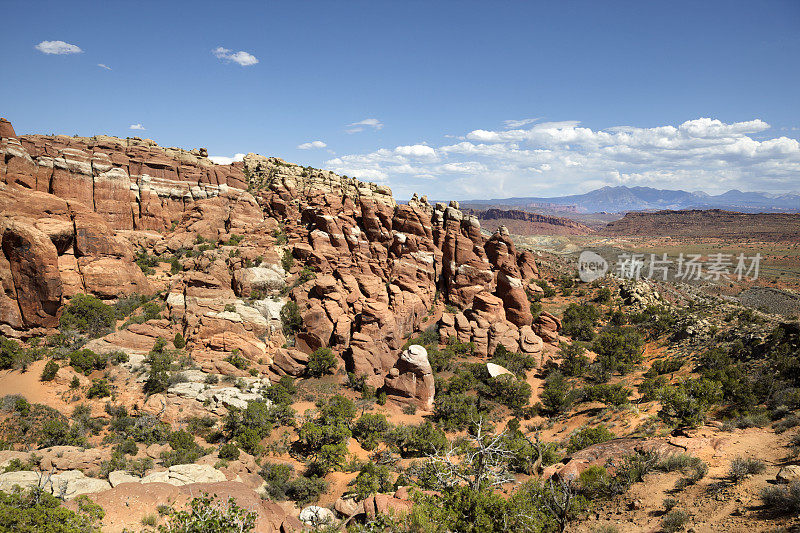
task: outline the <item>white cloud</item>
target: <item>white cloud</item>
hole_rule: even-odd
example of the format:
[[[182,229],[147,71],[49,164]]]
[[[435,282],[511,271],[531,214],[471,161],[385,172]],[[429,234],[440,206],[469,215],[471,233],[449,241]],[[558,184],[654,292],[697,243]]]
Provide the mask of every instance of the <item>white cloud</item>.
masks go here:
[[[504,126],[508,129],[515,129],[538,121],[541,118],[526,118],[528,119],[514,120],[507,120],[503,121]]]
[[[379,130],[383,128],[384,124],[379,120],[375,118],[369,118],[356,122],[346,125],[349,127],[344,131],[347,133],[357,133],[363,131],[367,128],[371,128],[374,130]]]
[[[83,53],[82,49],[76,45],[68,43],[59,40],[57,41],[42,41],[34,47],[41,52],[47,54],[54,54],[59,55]]]
[[[326,148],[327,144],[325,142],[318,140],[309,142],[303,143],[297,146],[297,149],[303,150],[316,149]]]
[[[231,50],[220,46],[211,51],[217,58],[227,62],[234,62],[242,66],[249,66],[257,64],[260,61],[250,53],[242,51],[234,52]]]
[[[129,129],[134,130],[146,130],[146,129],[141,123],[138,123],[130,125]]]
[[[783,192],[796,189],[800,168],[800,141],[784,136],[762,138],[771,125],[759,119],[731,123],[709,118],[699,118],[678,124],[647,128],[621,126],[598,130],[583,127],[576,121],[534,123],[532,119],[522,128],[517,120],[506,130],[479,129],[466,133],[462,141],[436,146],[417,144],[385,148],[364,154],[342,155],[326,162],[326,166],[349,175],[390,183],[399,197],[408,197],[413,191],[451,198],[481,198],[520,196],[547,196],[583,192],[604,185],[640,185],[661,188],[703,189],[714,194],[731,189]],[[410,178],[435,179],[434,190],[415,190],[422,182]]]
[[[233,162],[237,162],[242,161],[245,155],[244,153],[236,153],[233,157],[221,156],[208,156],[209,159],[216,164],[225,165],[229,165],[233,163]]]
[[[97,66],[104,69],[111,71],[112,69],[106,65],[102,63],[98,63]]]
[[[420,144],[405,146],[399,146],[394,149],[395,153],[405,156],[419,158],[435,158],[436,154],[434,149],[426,145]]]

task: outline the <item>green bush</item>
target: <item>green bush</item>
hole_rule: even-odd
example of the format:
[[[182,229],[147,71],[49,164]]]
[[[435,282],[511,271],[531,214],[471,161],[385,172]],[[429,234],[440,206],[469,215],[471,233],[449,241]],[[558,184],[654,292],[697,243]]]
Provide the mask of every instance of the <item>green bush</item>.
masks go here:
[[[52,381],[55,377],[59,369],[59,365],[53,360],[49,360],[46,364],[42,372],[41,377],[41,381]]]
[[[599,384],[583,388],[583,396],[585,401],[600,401],[607,405],[620,406],[629,402],[629,397],[632,391],[621,384]]]
[[[86,394],[87,398],[100,398],[110,396],[111,394],[107,380],[103,379],[93,379],[91,385]]]
[[[281,265],[285,272],[289,272],[294,265],[295,261],[292,255],[292,252],[288,248],[283,251],[281,259]]]
[[[82,294],[77,294],[70,301],[63,310],[60,322],[62,328],[68,330],[74,330],[92,337],[98,337],[106,334],[114,330],[117,315],[115,309],[93,296]]]
[[[540,286],[544,290],[542,297],[544,298],[548,298],[552,297],[556,295],[556,290],[548,284],[547,280],[539,279],[541,280],[536,280],[536,284]]]
[[[599,312],[595,306],[587,303],[581,304],[576,304],[572,303],[564,310],[562,318],[562,332],[566,335],[578,340],[585,341],[591,341],[595,335],[594,329],[600,316]]]
[[[306,371],[311,377],[320,377],[326,374],[333,374],[337,364],[336,358],[330,348],[322,347],[316,350],[310,355]]]
[[[159,526],[160,533],[229,533],[234,532],[241,533],[254,531],[257,514],[239,507],[233,498],[229,498],[227,502],[222,504],[207,494],[192,499],[188,510],[177,511],[171,508],[165,513],[169,526]]]
[[[256,456],[262,449],[259,441],[269,436],[275,423],[275,410],[264,402],[254,401],[248,403],[247,408],[243,409],[230,408],[224,422],[224,431],[229,438],[234,440],[241,449]]]
[[[531,387],[527,382],[520,380],[508,374],[503,374],[489,380],[488,387],[488,396],[499,403],[506,406],[514,411],[518,411],[527,405],[532,393]]]
[[[374,450],[378,444],[389,431],[391,427],[384,414],[371,414],[367,413],[360,417],[353,426],[353,436],[361,445],[366,450]]]
[[[14,491],[7,493],[0,491],[0,533],[99,533],[100,529],[95,526],[95,522],[104,514],[99,506],[78,501],[78,513],[62,506],[59,499],[39,489],[34,488],[28,491]]]
[[[589,367],[589,358],[585,355],[586,349],[582,343],[576,341],[569,345],[563,342],[559,343],[559,350],[562,358],[559,369],[564,376],[573,377],[582,377]]]
[[[662,406],[658,416],[668,423],[680,427],[696,427],[704,422],[708,409],[722,399],[722,391],[719,383],[703,379],[688,379],[677,385],[664,387],[661,391],[660,397]]]
[[[228,443],[221,445],[218,451],[218,458],[225,460],[237,460],[240,455],[240,450],[235,444],[231,443]]]
[[[598,335],[592,345],[592,349],[597,354],[593,370],[597,378],[602,381],[607,381],[611,373],[619,373],[624,374],[630,372],[633,366],[641,362],[644,343],[643,339],[637,331],[631,328],[612,327]]]
[[[445,433],[427,420],[415,426],[405,426],[401,425],[394,428],[389,431],[386,436],[387,443],[396,448],[403,457],[420,457],[441,452],[446,447],[448,442]]]
[[[300,311],[299,306],[293,301],[289,301],[281,308],[280,315],[284,333],[288,336],[292,336],[299,332],[303,324],[303,320]]]
[[[569,411],[575,401],[577,394],[575,390],[560,372],[553,372],[547,377],[544,388],[540,396],[540,400],[546,413],[554,416],[563,414]]]
[[[377,493],[386,492],[392,489],[392,485],[390,479],[390,471],[388,466],[384,465],[377,465],[371,461],[363,466],[356,477],[350,484],[355,492],[357,500],[362,500],[371,495]]]
[[[594,427],[587,427],[583,428],[571,436],[567,448],[567,454],[571,454],[577,451],[598,443],[602,443],[615,438],[614,434],[602,424]]]
[[[531,355],[512,352],[506,349],[502,344],[499,343],[490,361],[501,366],[502,366],[516,375],[521,377],[525,377],[525,372],[536,367],[536,359]]]
[[[673,533],[681,530],[688,522],[690,517],[687,512],[680,510],[673,510],[664,515],[661,521],[661,525],[663,530],[668,533]]]
[[[762,489],[760,496],[765,508],[777,514],[796,514],[800,513],[800,482],[794,481],[786,487],[768,486]]]
[[[735,483],[737,483],[753,475],[762,473],[767,468],[764,462],[758,459],[751,458],[737,457],[731,462],[728,473],[728,478]]]
[[[72,352],[69,356],[69,364],[77,371],[89,375],[92,371],[105,369],[107,365],[107,356],[104,354],[98,354],[89,349],[83,349]]]
[[[186,345],[186,341],[182,334],[179,332],[177,332],[174,337],[173,341],[173,345],[174,345],[176,349],[183,349]]]

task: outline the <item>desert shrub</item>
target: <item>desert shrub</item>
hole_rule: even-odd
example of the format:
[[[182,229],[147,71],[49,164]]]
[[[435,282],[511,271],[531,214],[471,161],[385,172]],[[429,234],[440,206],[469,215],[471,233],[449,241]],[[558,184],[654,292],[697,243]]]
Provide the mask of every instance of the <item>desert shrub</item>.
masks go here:
[[[531,396],[531,387],[527,382],[520,380],[508,374],[503,374],[489,380],[487,396],[514,411],[518,411],[524,407],[528,402]]]
[[[669,382],[665,376],[660,376],[652,378],[644,378],[637,387],[638,390],[644,401],[653,401],[659,399],[663,390]]]
[[[766,468],[765,463],[759,459],[751,458],[737,457],[731,461],[728,473],[728,477],[732,482],[737,483],[753,475],[762,473]]]
[[[292,377],[288,376],[282,376],[279,381],[271,385],[265,392],[265,397],[275,404],[284,405],[290,405],[293,401],[293,397],[297,390]]]
[[[571,454],[577,451],[592,445],[608,441],[616,437],[603,424],[593,427],[586,427],[581,429],[570,437],[567,447],[567,454]]]
[[[265,490],[270,497],[275,500],[288,500],[287,489],[291,479],[294,475],[294,469],[292,465],[280,463],[272,463],[266,460],[261,467],[260,476],[265,480],[266,484]]]
[[[432,418],[437,424],[440,427],[446,431],[455,431],[465,429],[473,423],[486,408],[478,405],[478,399],[473,396],[465,394],[447,394],[437,395]]]
[[[169,352],[165,351],[166,340],[159,336],[145,360],[146,363],[150,365],[148,376],[144,384],[144,392],[147,394],[153,394],[165,391],[170,385],[170,378],[169,373],[172,363],[172,356]]]
[[[93,379],[91,385],[86,394],[87,398],[100,398],[110,396],[111,394],[107,380],[103,379]]]
[[[169,434],[167,440],[172,450],[161,453],[161,460],[165,467],[181,464],[190,464],[195,462],[204,454],[204,450],[196,443],[193,436],[188,432],[184,430],[179,430]]]
[[[777,514],[796,514],[800,513],[800,482],[794,481],[785,487],[773,486],[767,486],[761,490],[760,497],[765,507],[769,510]]]
[[[225,460],[237,460],[240,455],[240,450],[235,444],[231,443],[226,443],[221,445],[218,451],[218,458]]]
[[[668,533],[673,533],[681,530],[688,522],[690,517],[687,512],[680,510],[672,510],[662,517],[661,524],[663,530]]]
[[[512,352],[506,349],[502,344],[499,343],[490,361],[499,365],[519,376],[524,377],[526,371],[536,367],[536,363],[535,358],[531,355]]]
[[[540,279],[541,280],[536,280],[536,284],[540,286],[543,290],[542,298],[548,298],[552,297],[556,295],[556,290],[551,286],[549,284],[546,280]]]
[[[664,374],[670,374],[680,370],[684,363],[684,361],[676,357],[673,357],[654,361],[649,370],[644,375],[647,377],[653,377]]]
[[[389,431],[391,427],[384,414],[371,414],[367,413],[360,417],[353,426],[353,436],[361,445],[365,450],[374,450],[378,443]]]
[[[301,505],[310,503],[318,500],[320,495],[324,493],[327,489],[327,484],[324,479],[312,476],[312,477],[299,476],[289,482],[286,488],[287,497],[291,500],[296,502]]]
[[[299,332],[302,326],[303,322],[299,307],[294,301],[288,301],[282,308],[280,312],[280,316],[284,332],[288,336],[292,336],[298,332]]]
[[[0,336],[0,369],[9,369],[19,367],[18,362],[23,359],[25,350],[17,341]]]
[[[74,330],[92,337],[99,337],[114,330],[116,315],[115,309],[93,296],[82,294],[76,294],[65,307],[60,318],[60,325],[63,329]]]
[[[377,465],[370,460],[360,469],[359,473],[356,477],[350,484],[355,492],[357,500],[363,500],[369,495],[382,492],[386,492],[392,489],[392,485],[390,479],[390,471],[388,466],[384,465]]]
[[[446,447],[448,442],[445,433],[429,421],[425,421],[415,426],[408,426],[400,425],[393,428],[387,433],[385,439],[388,444],[396,448],[403,457],[418,457],[430,455],[441,451]]]
[[[593,367],[594,374],[600,381],[607,381],[611,373],[619,373],[624,374],[630,371],[634,365],[641,362],[644,342],[640,334],[632,328],[612,327],[599,334],[592,345],[592,349],[597,355]]]
[[[356,414],[356,409],[355,405],[351,400],[340,394],[336,394],[326,401],[320,400],[315,403],[318,410],[318,419],[325,424],[341,423],[345,425],[349,426]]]
[[[614,492],[614,479],[604,467],[597,465],[593,465],[581,472],[578,478],[577,484],[580,492],[590,499],[598,499],[612,496]]]
[[[174,345],[176,349],[183,349],[186,345],[186,341],[182,334],[180,332],[176,332],[176,333],[173,340],[173,345]]]
[[[258,401],[251,401],[245,409],[230,408],[224,420],[223,427],[226,435],[237,443],[240,448],[250,454],[257,455],[262,449],[260,441],[269,435],[275,423],[275,414],[272,408],[264,402]]]
[[[234,349],[234,351],[224,359],[227,363],[228,362],[238,369],[243,370],[248,369],[250,365],[250,361],[246,358],[241,355],[238,349]]]
[[[611,290],[607,287],[601,287],[596,293],[594,300],[595,301],[602,304],[606,304],[610,302],[612,297]]]
[[[59,499],[38,488],[34,488],[27,491],[12,491],[8,493],[0,491],[0,532],[7,533],[99,533],[100,529],[95,526],[95,522],[104,515],[101,508],[95,504],[87,504],[83,501],[78,501],[78,511],[76,512],[62,506]]]
[[[46,364],[42,372],[41,377],[41,381],[52,381],[55,377],[59,369],[59,365],[53,360],[49,360]]]
[[[562,330],[564,334],[581,341],[591,341],[595,335],[594,329],[600,316],[599,312],[595,306],[587,303],[581,304],[572,303],[564,310],[562,318]]]
[[[284,249],[281,259],[281,265],[285,272],[289,272],[294,265],[295,261],[293,257],[292,252],[288,249]]]
[[[139,308],[150,299],[147,296],[136,294],[128,296],[124,296],[117,299],[113,306],[117,319],[123,319],[131,314]]]
[[[582,392],[585,401],[600,401],[607,405],[619,406],[628,403],[631,390],[625,387],[621,384],[598,384],[584,388]]]
[[[88,375],[95,370],[100,370],[106,368],[107,364],[107,356],[104,354],[98,354],[89,349],[82,349],[72,352],[69,356],[69,363],[75,370]]]
[[[257,514],[239,507],[233,498],[229,498],[227,502],[223,503],[205,493],[203,495],[192,499],[187,510],[177,511],[171,508],[166,509],[165,518],[169,525],[159,527],[160,533],[194,533],[198,532],[219,533],[237,532],[241,533],[254,531]]]
[[[659,415],[666,423],[681,427],[696,427],[704,421],[709,407],[719,401],[722,395],[719,383],[703,379],[689,379],[674,386],[666,386],[661,391],[660,397],[662,405]]]
[[[577,394],[574,388],[564,377],[560,372],[552,372],[547,378],[542,392],[540,398],[544,411],[552,416],[562,415],[568,411],[572,406],[576,398]]]
[[[135,262],[139,267],[144,274],[149,275],[154,272],[153,268],[159,264],[159,260],[158,257],[149,255],[146,251],[140,250],[136,252]]]
[[[311,376],[316,377],[320,377],[326,374],[332,374],[336,367],[337,363],[336,358],[330,348],[322,347],[316,350],[310,355],[306,371]]]
[[[668,307],[660,305],[650,305],[640,312],[631,314],[629,318],[631,323],[643,328],[651,339],[655,339],[663,335],[674,331],[677,323],[677,317]]]
[[[586,349],[580,342],[575,342],[568,344],[561,342],[559,346],[559,350],[562,358],[559,369],[564,376],[573,377],[580,377],[588,370],[589,364],[589,358],[585,355]]]

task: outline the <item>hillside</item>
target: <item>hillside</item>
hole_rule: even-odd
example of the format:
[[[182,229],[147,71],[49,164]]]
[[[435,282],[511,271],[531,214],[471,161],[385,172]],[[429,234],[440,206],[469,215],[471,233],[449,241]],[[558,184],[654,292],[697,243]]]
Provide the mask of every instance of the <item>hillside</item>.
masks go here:
[[[789,241],[800,242],[800,214],[763,214],[743,213],[719,210],[688,210],[686,211],[667,211],[627,213],[622,219],[611,222],[599,231],[600,234],[619,236],[623,235],[640,236],[704,237],[725,239],[733,241]]]
[[[798,461],[800,325],[688,287],[605,278],[582,284],[568,262],[520,248],[502,224],[487,237],[480,218],[452,202],[431,204],[422,196],[400,205],[387,187],[252,153],[233,165],[214,165],[203,149],[166,148],[139,138],[16,135],[10,122],[0,120],[0,491],[0,515],[11,524],[61,524],[65,533],[175,530],[181,520],[225,523],[214,530],[282,532],[310,530],[416,531],[678,531],[766,531],[797,526]],[[483,215],[488,225],[507,220],[545,231],[589,232],[588,227],[560,218],[496,211]]]
[[[511,234],[520,235],[585,235],[593,233],[592,229],[585,225],[568,218],[550,216],[518,210],[503,210],[491,208],[484,210],[467,210],[469,214],[476,216],[486,230],[494,232],[501,226],[506,226]]]

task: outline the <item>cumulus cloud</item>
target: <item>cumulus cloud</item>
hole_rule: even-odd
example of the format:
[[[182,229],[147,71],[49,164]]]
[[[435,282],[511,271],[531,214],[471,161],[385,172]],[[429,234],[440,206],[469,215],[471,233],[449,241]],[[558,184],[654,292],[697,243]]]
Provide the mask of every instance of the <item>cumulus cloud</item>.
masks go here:
[[[301,144],[297,146],[297,149],[303,150],[318,149],[326,148],[327,144],[325,142],[318,140],[307,142]]]
[[[243,161],[245,154],[243,153],[236,153],[233,157],[221,156],[209,156],[208,158],[213,162],[217,164],[224,165],[229,165],[235,162]]]
[[[785,136],[762,138],[771,125],[759,119],[729,123],[710,118],[700,118],[677,124],[648,128],[620,126],[597,130],[581,126],[579,121],[537,122],[533,119],[506,122],[507,130],[477,129],[464,134],[461,141],[434,147],[426,144],[404,145],[363,154],[342,155],[326,162],[326,166],[338,172],[391,184],[396,193],[403,198],[419,192],[451,198],[481,198],[519,196],[548,196],[583,192],[604,185],[639,185],[660,188],[678,188],[719,193],[733,188],[782,192],[797,189],[800,172],[800,141]],[[425,190],[432,185],[420,179],[437,181],[438,190]]]
[[[249,66],[257,64],[260,61],[250,53],[242,51],[234,52],[234,51],[220,46],[211,51],[215,57],[226,62],[234,62],[242,66]]]
[[[76,45],[57,40],[58,41],[42,41],[35,46],[36,49],[45,54],[52,54],[59,55],[83,53],[82,49]]]
[[[379,130],[383,128],[384,124],[379,120],[375,118],[369,118],[356,122],[347,125],[346,133],[357,133],[363,131],[367,128],[370,128],[374,130]]]
[[[146,130],[146,129],[141,123],[137,123],[129,126],[129,129],[134,130]]]
[[[97,66],[104,69],[111,71],[112,69],[106,65],[102,63],[98,63]]]

